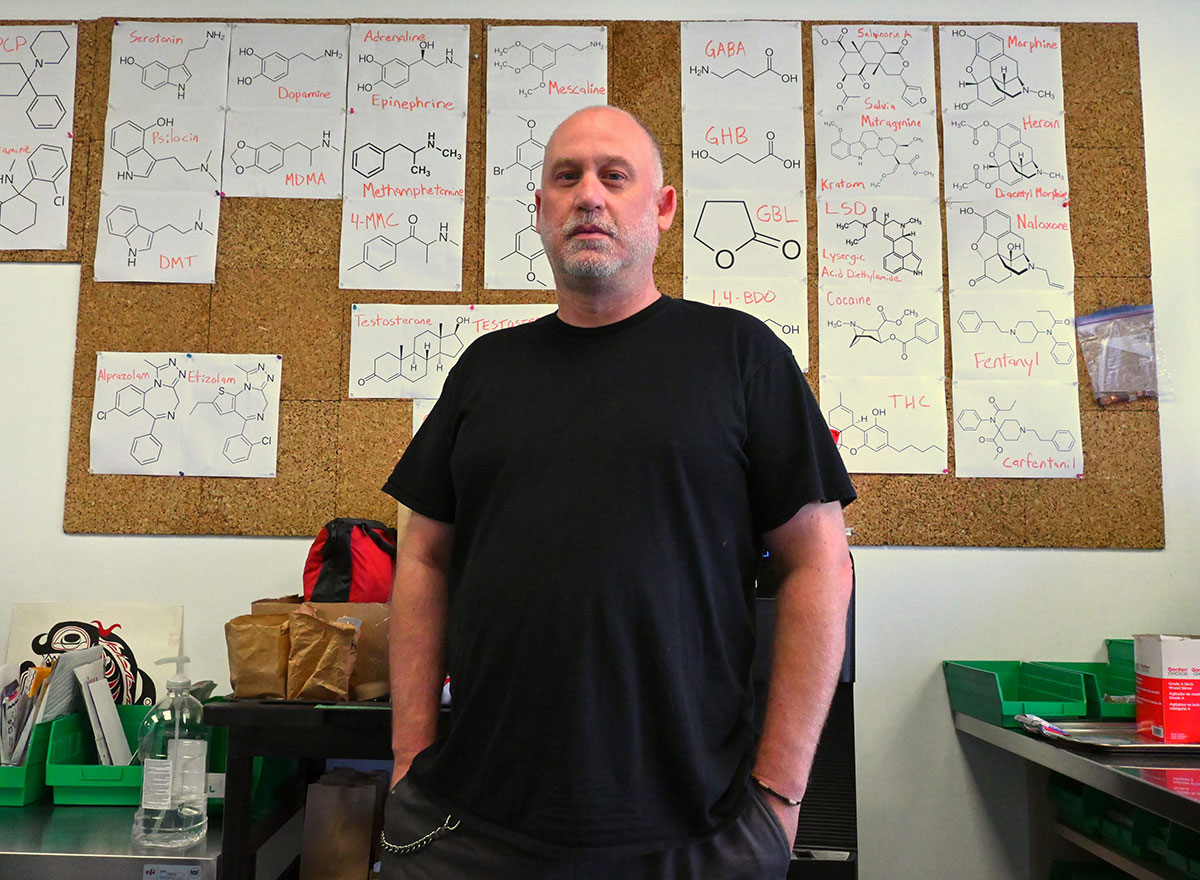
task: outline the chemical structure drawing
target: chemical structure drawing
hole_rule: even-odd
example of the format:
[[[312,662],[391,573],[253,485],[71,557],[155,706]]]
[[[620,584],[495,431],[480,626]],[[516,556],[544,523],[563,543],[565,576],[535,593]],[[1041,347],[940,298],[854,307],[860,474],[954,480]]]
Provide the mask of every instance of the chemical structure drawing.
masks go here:
[[[249,436],[256,423],[266,422],[271,403],[266,389],[277,380],[276,374],[268,369],[265,363],[261,362],[249,369],[239,364],[236,368],[245,374],[241,389],[235,392],[228,392],[223,386],[218,388],[212,400],[196,402],[191,411],[191,416],[201,407],[211,407],[221,418],[234,421],[226,417],[241,418],[241,424],[237,431],[224,439],[222,454],[231,464],[240,464],[248,461],[256,446],[271,446],[273,431],[265,433],[255,439]]]
[[[915,216],[903,221],[893,219],[888,211],[882,212],[882,220],[879,216],[879,209],[872,207],[872,218],[866,221],[858,219],[838,223],[836,229],[850,233],[846,240],[846,244],[853,246],[862,242],[874,227],[878,227],[891,249],[883,258],[882,264],[885,271],[892,273],[906,271],[915,277],[922,275],[922,258],[915,252],[913,242],[916,232],[909,227],[921,225],[922,220]]]
[[[459,244],[450,237],[448,223],[440,223],[437,235],[427,241],[417,234],[419,219],[417,214],[408,215],[409,229],[408,234],[402,238],[393,239],[379,234],[363,244],[363,258],[357,263],[350,266],[349,271],[364,265],[377,272],[381,272],[396,264],[401,246],[412,243],[411,248],[422,247],[424,263],[429,263],[430,248],[443,243],[458,248]]]
[[[502,176],[515,168],[520,168],[526,179],[523,185],[526,192],[533,193],[537,188],[546,145],[533,135],[537,125],[536,119],[517,116],[528,128],[527,137],[516,145],[514,151],[514,161],[507,166],[499,165],[493,167],[493,176]]]
[[[983,263],[983,272],[977,277],[969,280],[969,285],[974,286],[986,279],[996,284],[1002,284],[1013,278],[1032,272],[1040,272],[1044,275],[1046,284],[1057,289],[1063,289],[1065,285],[1053,281],[1048,270],[1035,264],[1026,253],[1026,245],[1024,237],[1014,231],[1012,217],[1003,211],[996,209],[979,216],[982,223],[982,232],[970,248],[977,252]],[[968,206],[962,210],[967,213],[976,213]]]
[[[371,178],[385,169],[389,153],[401,150],[407,151],[411,159],[409,166],[409,174],[431,177],[432,173],[428,166],[418,164],[418,156],[426,150],[431,151],[431,155],[439,155],[444,159],[463,160],[462,151],[455,147],[438,148],[436,141],[436,132],[428,130],[425,144],[416,147],[400,142],[386,148],[381,148],[370,142],[357,146],[351,153],[351,166],[356,173],[365,178]]]
[[[567,42],[554,47],[542,41],[530,46],[518,40],[506,47],[493,47],[492,52],[493,57],[492,66],[494,70],[510,70],[518,77],[528,70],[535,70],[539,75],[540,81],[537,87],[519,89],[519,95],[526,96],[532,94],[535,89],[544,89],[547,85],[547,72],[556,66],[560,60],[560,53],[567,55],[573,53],[577,55],[594,49],[605,50],[606,46],[603,40],[593,40],[583,45]]]
[[[835,41],[823,36],[820,43],[824,46],[836,41],[841,53],[838,64],[843,74],[835,87],[844,94],[836,109],[842,111],[851,99],[864,97],[864,93],[871,89],[875,78],[880,75],[892,78],[898,85],[899,99],[910,107],[920,107],[928,102],[923,87],[908,82],[904,73],[911,63],[903,56],[909,42],[906,38],[899,40],[899,49],[886,50],[880,40],[871,40],[859,42],[848,39],[849,28],[842,27]]]
[[[972,40],[974,45],[974,56],[966,68],[967,79],[958,81],[958,88],[974,90],[974,98],[954,104],[954,110],[965,110],[977,102],[992,107],[1025,94],[1031,94],[1044,99],[1055,99],[1053,90],[1034,90],[1024,82],[1020,74],[1018,61],[1006,53],[1004,38],[990,31],[974,37],[964,31],[957,30],[952,34]]]
[[[888,319],[884,305],[877,308],[878,320],[873,327],[853,319],[844,320],[840,319],[827,321],[827,326],[835,329],[850,328],[853,334],[848,347],[852,348],[861,342],[873,342],[881,346],[890,343],[899,343],[901,360],[908,360],[908,346],[915,343],[930,345],[942,337],[939,323],[928,317],[922,317],[917,309],[905,308],[898,318]]]
[[[279,52],[275,51],[260,56],[253,47],[241,47],[238,51],[239,56],[251,58],[258,62],[258,71],[237,76],[235,80],[237,85],[251,86],[256,79],[265,79],[277,83],[291,75],[293,62],[319,62],[328,58],[343,59],[345,54],[341,48],[327,48],[322,55],[312,55],[305,51],[286,56]],[[247,62],[248,65],[253,66],[252,62]]]
[[[238,140],[234,149],[230,154],[230,158],[234,165],[234,172],[240,175],[251,169],[268,174],[275,173],[286,166],[293,167],[297,164],[305,164],[311,168],[315,163],[315,154],[320,150],[332,149],[336,154],[340,149],[332,143],[332,132],[327,130],[322,133],[321,144],[310,145],[297,141],[284,146],[271,142],[251,147],[245,140]],[[295,160],[294,156],[302,157]]]
[[[16,170],[18,160],[14,158],[6,171],[0,173],[0,186],[11,188],[12,194],[0,198],[0,227],[11,234],[18,235],[33,227],[37,223],[38,200],[30,197],[29,192],[51,188],[54,194],[50,198],[55,206],[65,206],[65,195],[60,189],[60,184],[64,189],[70,184],[66,174],[69,168],[69,161],[65,149],[58,145],[40,144],[26,158],[26,169],[29,178],[18,187]]]
[[[1004,325],[993,319],[985,319],[976,309],[968,309],[960,313],[956,320],[957,325],[963,333],[974,334],[989,326],[995,333],[1007,335],[1021,344],[1030,345],[1041,343],[1050,345],[1049,355],[1055,363],[1063,366],[1071,364],[1075,357],[1075,345],[1054,336],[1058,328],[1071,328],[1074,322],[1072,317],[1057,319],[1051,311],[1043,309],[1037,311],[1032,319],[1023,319]]]
[[[1006,407],[1001,407],[995,397],[989,397],[988,401],[992,408],[992,412],[981,415],[977,409],[961,409],[956,418],[956,423],[961,431],[978,434],[977,441],[981,444],[994,444],[996,459],[1005,451],[1001,441],[1011,443],[1020,440],[1032,440],[1051,445],[1060,453],[1070,452],[1074,448],[1076,441],[1074,434],[1066,429],[1058,429],[1045,437],[1035,429],[1025,427],[1012,414],[1016,406],[1015,399]]]
[[[779,251],[787,261],[797,260],[803,254],[803,246],[798,240],[777,238],[758,231],[745,200],[706,200],[702,206],[692,235],[693,239],[713,253],[716,267],[723,270],[732,269],[737,253],[750,244],[759,244]]]
[[[119,65],[137,67],[140,71],[139,81],[146,88],[155,92],[165,89],[175,89],[175,99],[181,101],[186,99],[187,87],[193,75],[188,66],[192,53],[202,53],[213,40],[225,40],[225,34],[219,31],[209,31],[203,43],[186,50],[181,61],[168,65],[157,59],[144,63],[139,62],[134,56],[129,55],[121,56],[118,60]]]
[[[799,82],[799,74],[791,72],[784,72],[774,69],[774,49],[769,47],[764,50],[764,67],[756,72],[752,72],[742,67],[735,67],[722,72],[715,71],[708,65],[693,65],[689,67],[689,74],[699,76],[711,76],[717,79],[724,80],[736,74],[751,80],[755,80],[768,75],[775,75],[783,84],[793,84]]]
[[[146,145],[146,134],[151,131],[151,140],[155,140],[154,131],[171,127],[175,123],[170,117],[159,117],[154,126],[143,126],[131,120],[125,120],[114,126],[109,133],[108,148],[123,160],[124,168],[116,171],[116,180],[125,181],[150,178],[158,166],[172,166],[186,174],[205,173],[214,185],[218,184],[218,177],[210,167],[212,156],[211,149],[202,161],[193,166],[186,165],[176,156],[155,156]],[[160,136],[167,140],[174,139],[185,142],[194,141],[195,135],[174,136],[173,128],[168,136]]]
[[[413,75],[413,69],[420,66],[435,70],[447,65],[460,68],[460,64],[454,59],[454,48],[447,48],[441,58],[436,61],[431,60],[436,48],[435,40],[421,40],[418,44],[420,54],[418,59],[410,62],[400,58],[380,59],[372,53],[360,54],[357,59],[359,64],[374,65],[373,79],[365,79],[357,85],[358,91],[369,93],[382,86],[387,86],[394,89],[407,84]]]
[[[19,99],[28,93],[32,95],[32,101],[23,109],[32,128],[39,130],[52,130],[58,127],[67,113],[63,97],[57,94],[39,91],[34,77],[47,66],[60,64],[72,49],[65,35],[60,30],[41,30],[27,45],[34,60],[28,67],[25,62],[17,61],[0,62],[0,99],[7,98]],[[65,100],[73,102],[73,96],[68,95]],[[18,46],[22,43],[22,39],[18,38]]]
[[[967,181],[955,181],[952,185],[955,190],[964,190],[978,183],[986,187],[992,187],[998,183],[1013,186],[1035,179],[1065,181],[1065,173],[1041,168],[1035,160],[1033,146],[1024,143],[1021,129],[1016,124],[1006,123],[995,127],[989,120],[973,126],[964,120],[954,120],[949,124],[955,128],[967,128],[972,130],[972,146],[986,146],[988,162],[972,164],[974,179]]]
[[[445,323],[439,321],[436,329],[426,329],[416,335],[406,350],[404,345],[399,346],[397,352],[386,351],[374,359],[372,373],[358,378],[357,383],[360,387],[375,379],[388,384],[397,379],[413,383],[425,378],[430,372],[439,373],[447,371],[466,346],[458,333],[470,319],[464,317],[457,320],[452,329],[447,330]]]
[[[170,223],[154,228],[147,227],[139,221],[137,210],[133,207],[125,205],[117,205],[105,216],[105,225],[109,234],[125,240],[128,249],[127,256],[127,265],[136,266],[138,256],[153,247],[156,235],[167,230],[171,230],[180,235],[188,235],[199,232],[212,236],[214,232],[206,227],[202,215],[199,211],[191,228],[182,228]]]
[[[880,424],[880,419],[887,416],[888,411],[880,407],[872,408],[870,414],[857,414],[843,402],[843,396],[839,392],[839,402],[827,414],[826,420],[830,428],[838,432],[837,443],[838,447],[853,456],[865,449],[875,453],[889,450],[899,453],[927,453],[935,451],[945,454],[946,450],[941,446],[934,444],[922,447],[910,443],[899,447],[892,445],[889,429]]]
[[[517,202],[524,207],[528,215],[528,222],[526,226],[516,231],[514,235],[514,249],[500,258],[502,261],[514,256],[526,260],[528,265],[528,270],[526,274],[526,281],[546,286],[545,281],[540,278],[535,268],[535,264],[545,253],[540,234],[536,227],[536,203],[518,199]]]
[[[911,175],[919,177],[933,177],[935,172],[917,168],[921,155],[918,149],[925,140],[917,135],[902,143],[890,135],[881,135],[872,130],[861,131],[857,140],[846,140],[843,128],[834,121],[826,121],[826,126],[837,130],[838,135],[831,145],[831,153],[834,158],[840,160],[854,159],[861,168],[867,154],[874,154],[885,167],[883,173],[869,185],[876,188],[880,187],[883,181],[903,168],[907,168]]]
[[[755,157],[739,150],[722,158],[712,155],[708,149],[691,150],[691,157],[712,161],[720,166],[734,159],[740,159],[751,165],[757,165],[769,159],[777,160],[785,170],[804,169],[804,158],[789,158],[777,154],[775,147],[775,131],[766,131],[765,136],[765,152]],[[735,142],[735,137],[729,129],[720,129],[718,135],[711,134],[715,129],[710,129],[705,138],[709,144],[726,143],[726,132],[731,142],[741,143],[745,138],[738,138]]]
[[[116,413],[128,419],[137,416],[149,417],[149,430],[132,437],[128,455],[139,465],[146,466],[157,462],[162,455],[163,445],[154,432],[162,421],[175,421],[181,400],[175,386],[186,377],[186,371],[178,368],[177,358],[170,358],[167,363],[158,365],[148,361],[144,361],[154,372],[154,377],[145,388],[131,383],[124,385],[115,392],[113,406],[106,410],[100,410],[95,413],[95,418],[100,421],[110,420]],[[174,370],[175,375],[166,380],[161,377],[164,370]]]

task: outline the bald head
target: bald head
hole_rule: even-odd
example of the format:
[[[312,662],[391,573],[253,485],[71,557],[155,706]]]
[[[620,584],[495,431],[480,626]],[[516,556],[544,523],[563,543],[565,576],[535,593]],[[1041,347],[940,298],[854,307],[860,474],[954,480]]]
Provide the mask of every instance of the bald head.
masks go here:
[[[546,151],[547,155],[551,155],[551,146],[558,131],[569,123],[581,117],[594,115],[602,119],[607,113],[622,117],[634,123],[651,149],[653,184],[656,189],[662,188],[664,181],[664,172],[661,145],[651,130],[635,115],[615,106],[607,105],[593,105],[579,110],[567,117],[555,130],[547,144]],[[543,168],[543,186],[548,168],[544,163]]]

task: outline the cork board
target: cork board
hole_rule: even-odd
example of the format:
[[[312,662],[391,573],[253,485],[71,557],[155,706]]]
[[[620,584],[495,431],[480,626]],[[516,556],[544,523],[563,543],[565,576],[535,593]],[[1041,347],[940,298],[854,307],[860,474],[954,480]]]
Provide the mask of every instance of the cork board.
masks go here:
[[[125,534],[212,534],[310,536],[335,515],[395,520],[394,503],[378,490],[410,436],[412,407],[408,401],[347,399],[350,304],[354,303],[552,302],[552,293],[483,289],[483,235],[486,20],[468,20],[471,39],[463,293],[337,290],[340,202],[239,198],[222,202],[216,280],[212,285],[97,284],[92,278],[113,19],[81,23],[70,249],[54,257],[9,252],[2,259],[66,260],[83,262],[64,522],[66,532]],[[1079,367],[1085,476],[1075,480],[959,479],[949,476],[857,475],[860,500],[846,511],[856,545],[1161,548],[1164,540],[1159,422],[1155,400],[1101,412],[1093,400],[1084,365]],[[88,442],[96,353],[100,351],[276,351],[284,356],[276,479],[189,478],[94,475],[88,473]],[[1062,23],[1064,95],[1078,314],[1113,305],[1152,302],[1137,27],[1133,24]],[[682,165],[678,22],[504,22],[495,24],[603,24],[609,27],[609,100],[643,117],[662,142],[667,181],[680,184]],[[816,252],[811,26],[835,22],[804,22],[810,256]],[[656,262],[657,285],[668,295],[682,295],[683,225],[677,222],[663,238]],[[819,395],[816,308],[810,313],[810,381]]]

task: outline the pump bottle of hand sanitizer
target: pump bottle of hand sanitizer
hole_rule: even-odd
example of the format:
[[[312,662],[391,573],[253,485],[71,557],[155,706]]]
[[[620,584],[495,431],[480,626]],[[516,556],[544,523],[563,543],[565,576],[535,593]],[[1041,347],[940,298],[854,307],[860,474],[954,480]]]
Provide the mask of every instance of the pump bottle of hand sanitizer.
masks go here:
[[[208,729],[202,722],[202,704],[188,692],[191,683],[182,670],[189,657],[180,656],[156,661],[177,664],[176,674],[167,681],[167,696],[151,709],[142,723],[138,738],[138,756],[143,768],[143,781],[140,805],[135,814],[131,837],[135,843],[147,846],[179,848],[190,846],[204,839],[207,829],[207,765]]]

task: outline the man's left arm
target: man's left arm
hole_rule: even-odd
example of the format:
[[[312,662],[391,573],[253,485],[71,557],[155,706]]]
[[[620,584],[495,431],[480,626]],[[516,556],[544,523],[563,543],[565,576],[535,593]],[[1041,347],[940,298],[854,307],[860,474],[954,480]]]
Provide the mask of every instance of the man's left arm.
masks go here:
[[[815,753],[837,682],[845,647],[845,622],[852,586],[852,575],[841,502],[805,504],[787,523],[763,535],[768,549],[784,571],[778,595],[774,646],[764,729],[752,775],[764,785],[789,799],[802,800]],[[794,838],[800,810],[767,793],[767,799],[789,836]]]

